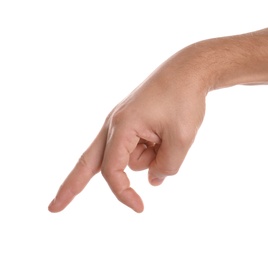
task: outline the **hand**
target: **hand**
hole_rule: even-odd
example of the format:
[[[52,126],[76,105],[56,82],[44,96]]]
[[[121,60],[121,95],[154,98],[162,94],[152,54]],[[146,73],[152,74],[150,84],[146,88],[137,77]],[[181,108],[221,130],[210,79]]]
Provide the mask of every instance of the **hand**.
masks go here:
[[[50,212],[58,212],[65,208],[77,194],[81,192],[91,178],[100,171],[118,200],[138,212],[143,212],[143,204],[141,198],[130,186],[130,182],[124,170],[127,166],[136,171],[149,169],[149,182],[153,185],[160,185],[166,176],[173,175],[177,173],[194,139],[198,129],[203,119],[205,108],[205,92],[200,90],[201,86],[192,72],[186,67],[177,71],[182,62],[176,62],[172,59],[162,66],[124,100],[111,111],[97,137],[81,157],[75,167],[61,186],[56,197],[49,206]]]
[[[143,212],[143,204],[141,198],[130,186],[129,179],[124,171],[127,165],[135,171],[148,169],[149,182],[153,185],[160,185],[166,177],[177,173],[191,145],[202,122],[205,111],[205,98],[209,90],[240,84],[259,84],[268,82],[268,29],[242,35],[212,39],[200,42],[189,46],[174,55],[162,65],[143,83],[111,111],[97,137],[81,157],[77,164],[60,188],[55,198],[49,206],[50,212],[57,212],[63,210],[77,194],[81,192],[91,178],[100,170],[117,199],[137,212]]]

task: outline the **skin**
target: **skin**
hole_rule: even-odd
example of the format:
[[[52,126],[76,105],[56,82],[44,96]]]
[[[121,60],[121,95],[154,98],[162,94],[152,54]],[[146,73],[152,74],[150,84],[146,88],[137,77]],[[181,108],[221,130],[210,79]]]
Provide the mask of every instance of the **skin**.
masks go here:
[[[73,199],[76,195],[80,193],[94,175],[101,172],[117,199],[135,211],[141,213],[144,208],[142,200],[132,187],[124,169],[128,166],[135,171],[148,169],[148,178],[150,183],[155,186],[160,185],[166,177],[177,173],[194,140],[205,114],[205,99],[209,91],[240,84],[268,84],[268,29],[240,35],[210,39],[192,44],[176,53],[161,65],[141,84],[127,97],[112,110],[106,119],[102,128],[96,138],[82,155],[74,168],[60,187],[56,196],[52,201],[48,209],[52,212],[58,212],[64,209]]]

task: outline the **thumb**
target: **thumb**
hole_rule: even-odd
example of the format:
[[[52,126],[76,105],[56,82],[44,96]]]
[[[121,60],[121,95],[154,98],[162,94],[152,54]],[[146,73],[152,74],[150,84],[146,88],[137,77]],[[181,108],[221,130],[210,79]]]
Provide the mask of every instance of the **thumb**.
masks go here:
[[[178,171],[192,143],[194,138],[186,136],[185,137],[173,135],[170,134],[162,137],[162,141],[155,158],[149,166],[148,178],[151,185],[156,186],[161,185],[164,180],[167,176],[175,175]]]

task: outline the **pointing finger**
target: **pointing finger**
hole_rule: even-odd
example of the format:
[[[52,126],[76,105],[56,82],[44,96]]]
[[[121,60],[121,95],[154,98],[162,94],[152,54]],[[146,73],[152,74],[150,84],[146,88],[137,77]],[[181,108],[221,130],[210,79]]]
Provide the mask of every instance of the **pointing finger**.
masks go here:
[[[106,140],[107,132],[105,128],[103,127],[99,134],[93,142],[80,158],[76,165],[60,187],[56,196],[52,201],[48,208],[52,212],[58,212],[62,210],[72,201],[74,197],[82,191],[89,181],[96,173],[100,171]]]

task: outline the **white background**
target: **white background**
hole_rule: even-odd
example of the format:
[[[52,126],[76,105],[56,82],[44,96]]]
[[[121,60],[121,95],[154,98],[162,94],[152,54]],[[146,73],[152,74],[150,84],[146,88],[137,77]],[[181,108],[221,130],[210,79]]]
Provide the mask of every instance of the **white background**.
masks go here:
[[[108,112],[159,65],[176,51],[194,42],[209,38],[243,33],[265,28],[268,23],[266,1],[107,1],[23,1],[1,0],[0,5],[0,259],[120,259],[237,259],[268,259],[268,214],[267,207],[268,197],[267,134],[268,86],[238,86],[209,93],[207,100],[207,110],[204,122],[192,147],[179,173],[175,176],[167,179],[161,187],[153,187],[148,184],[146,172],[128,172],[133,186],[145,201],[145,211],[141,214],[135,213],[117,201],[100,174],[95,176],[85,189],[63,212],[56,214],[48,213],[47,208],[61,183],[98,132]]]

